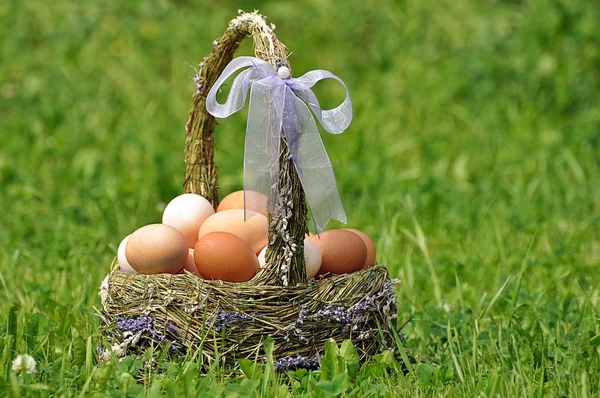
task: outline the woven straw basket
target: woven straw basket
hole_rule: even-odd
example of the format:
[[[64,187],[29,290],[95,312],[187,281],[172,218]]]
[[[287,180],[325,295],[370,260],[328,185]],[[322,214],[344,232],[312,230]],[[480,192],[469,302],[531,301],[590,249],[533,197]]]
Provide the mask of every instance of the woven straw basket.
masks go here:
[[[307,209],[303,192],[286,145],[282,140],[279,170],[279,202],[285,209],[277,217],[269,216],[269,246],[266,256],[266,264],[250,282],[240,283],[203,280],[189,273],[148,275],[122,273],[115,261],[101,287],[102,308],[98,310],[102,323],[101,335],[105,349],[101,355],[140,353],[153,344],[170,344],[169,352],[176,356],[193,350],[203,366],[218,360],[224,367],[233,368],[240,358],[260,359],[264,357],[264,342],[269,336],[273,342],[273,355],[279,368],[316,368],[326,340],[333,339],[339,343],[350,338],[362,359],[396,346],[397,330],[395,289],[384,266],[376,265],[357,272],[318,280],[307,280],[304,264],[303,243],[307,229]],[[194,95],[186,130],[185,158],[187,167],[184,185],[186,193],[196,193],[208,199],[216,208],[218,204],[217,170],[213,162],[214,147],[213,134],[216,121],[205,109],[206,95],[245,37],[253,37],[255,56],[275,65],[287,64],[288,49],[273,34],[274,26],[266,23],[264,17],[255,12],[242,14],[232,21],[223,36],[215,42],[211,54],[204,58],[196,78],[197,90]]]

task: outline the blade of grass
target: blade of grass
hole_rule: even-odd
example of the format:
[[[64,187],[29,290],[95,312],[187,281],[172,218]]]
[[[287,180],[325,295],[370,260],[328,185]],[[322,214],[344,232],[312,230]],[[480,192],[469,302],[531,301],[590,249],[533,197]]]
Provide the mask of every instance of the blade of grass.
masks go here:
[[[513,291],[512,297],[510,317],[509,320],[509,328],[512,323],[512,316],[514,312],[520,291],[523,277],[527,263],[526,264],[527,259],[535,241],[535,239],[539,230],[537,230],[531,239],[526,253],[523,259],[521,264],[521,268],[517,282]]]
[[[492,299],[485,308],[482,312],[477,319],[477,322],[480,322],[483,317],[494,304],[500,296],[510,279],[510,275],[501,287],[496,293]]]
[[[462,368],[454,351],[453,346],[453,340],[451,330],[452,330],[450,322],[450,320],[448,320],[447,327],[447,332],[448,346],[450,350],[452,359],[453,362],[459,378],[463,384],[465,383],[465,379],[464,374]]]
[[[420,224],[414,212],[410,196],[406,196],[406,201],[411,212],[413,224],[415,232],[413,233],[403,227],[399,230],[419,248],[425,259],[431,279],[434,290],[434,294],[438,308],[442,308],[442,293],[438,275],[435,269],[428,249],[426,237]]]

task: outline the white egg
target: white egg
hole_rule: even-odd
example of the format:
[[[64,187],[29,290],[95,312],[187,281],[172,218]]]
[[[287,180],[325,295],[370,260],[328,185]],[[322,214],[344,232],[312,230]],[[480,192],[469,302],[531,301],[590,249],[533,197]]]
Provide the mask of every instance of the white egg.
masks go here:
[[[307,276],[312,279],[318,272],[321,266],[322,260],[322,255],[317,245],[311,241],[305,238],[304,243],[304,254],[306,270]]]
[[[188,252],[188,257],[185,264],[184,269],[196,275],[196,276],[200,276],[200,275],[195,264],[194,257],[194,249],[189,247]]]
[[[214,209],[210,202],[205,198],[196,194],[182,194],[170,201],[165,208],[162,219],[162,223],[173,227],[181,232],[185,237],[188,248],[194,248],[197,241],[200,228],[206,219],[215,213]]]
[[[137,272],[131,267],[131,266],[127,260],[125,254],[125,250],[127,242],[130,238],[131,234],[129,235],[123,239],[118,248],[117,255],[119,265],[122,272],[130,273],[133,274]]]
[[[322,260],[322,256],[320,251],[316,244],[305,238],[304,243],[304,255],[306,271],[308,277],[313,278],[318,272],[320,268]],[[267,247],[266,245],[261,251],[258,256],[259,263],[262,268],[266,262],[265,258]]]
[[[265,257],[266,255],[266,251],[268,246],[265,246],[260,252],[258,255],[259,264],[262,268],[266,263]]]

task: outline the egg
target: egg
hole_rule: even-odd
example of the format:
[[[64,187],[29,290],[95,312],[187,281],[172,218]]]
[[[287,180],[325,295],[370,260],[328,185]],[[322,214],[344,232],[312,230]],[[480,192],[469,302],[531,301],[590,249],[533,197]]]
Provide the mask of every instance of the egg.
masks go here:
[[[188,254],[188,248],[185,238],[181,232],[171,226],[162,224],[152,224],[143,227],[134,232],[130,237],[126,245],[125,252],[126,258],[133,269],[140,273],[146,274],[169,273],[175,274],[182,270],[186,262]]]
[[[194,249],[190,248],[189,250],[188,248],[188,255],[183,269],[199,277],[200,277],[200,275],[195,264],[194,257]]]
[[[193,248],[197,240],[198,234],[200,227],[206,219],[215,213],[213,206],[207,199],[199,195],[190,193],[177,196],[168,203],[163,212],[162,223],[173,227],[180,231],[185,237],[188,248]]]
[[[251,247],[256,255],[266,246],[268,239],[268,218],[264,215],[251,210],[246,210],[246,221],[244,221],[244,209],[230,209],[218,212],[208,218],[202,225],[199,230],[198,239],[209,233],[216,232],[228,232],[237,236],[246,242]]]
[[[201,237],[195,245],[194,254],[194,260],[199,273],[203,278],[207,279],[222,280],[234,282],[244,282],[252,279],[260,267],[258,259],[254,251],[244,240],[233,234],[226,232],[211,232]]]
[[[304,255],[306,271],[308,277],[312,278],[316,276],[319,271],[321,267],[322,261],[322,255],[320,250],[318,246],[313,242],[305,238],[304,243]]]
[[[127,260],[125,254],[125,248],[128,241],[131,235],[131,234],[122,240],[119,245],[117,253],[118,263],[121,271],[127,273],[133,274],[137,272],[131,267],[131,266]]]
[[[267,208],[267,196],[261,193],[247,190],[242,190],[233,192],[223,198],[218,207],[216,212],[233,209],[244,209],[244,203],[246,210],[252,210],[260,213],[268,217]],[[245,199],[244,196],[244,191],[245,193]]]
[[[266,263],[266,253],[268,246],[266,246],[259,252],[258,257],[259,264],[262,268]]]
[[[361,238],[356,234],[352,232],[344,230],[330,230],[322,233],[320,236],[313,237],[311,241],[320,249],[322,256],[322,261],[320,269],[316,276],[333,275],[355,272],[359,270],[364,266],[367,255],[367,249],[365,244]]]
[[[308,232],[305,236],[306,239],[312,240],[313,238],[319,236],[316,234],[311,233],[313,232]]]
[[[318,272],[320,268],[322,259],[321,253],[318,247],[312,242],[308,239],[304,239],[304,255],[306,272],[308,277],[313,278]],[[258,255],[259,264],[262,268],[266,263],[266,254],[267,246],[265,246]]]
[[[353,229],[343,229],[349,231],[350,231],[358,235],[362,239],[366,246],[367,250],[367,257],[363,269],[375,264],[376,256],[376,248],[374,243],[372,239],[365,233],[359,230]]]

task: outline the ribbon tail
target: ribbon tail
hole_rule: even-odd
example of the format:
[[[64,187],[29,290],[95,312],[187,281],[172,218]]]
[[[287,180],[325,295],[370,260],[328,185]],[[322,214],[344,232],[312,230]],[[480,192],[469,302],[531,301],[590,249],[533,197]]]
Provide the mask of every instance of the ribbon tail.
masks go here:
[[[331,219],[335,219],[347,224],[347,216],[342,203],[332,165],[320,136],[316,123],[307,105],[295,95],[291,88],[286,87],[286,93],[283,123],[283,130],[299,177],[318,233],[324,230]]]
[[[272,215],[277,215],[278,181],[279,159],[283,112],[285,97],[285,84],[277,84],[277,80],[269,78],[252,83],[250,93],[250,100],[246,132],[244,156],[244,190],[264,193],[268,199],[268,210]],[[245,194],[245,206],[250,207],[251,203],[246,201],[253,197]]]

